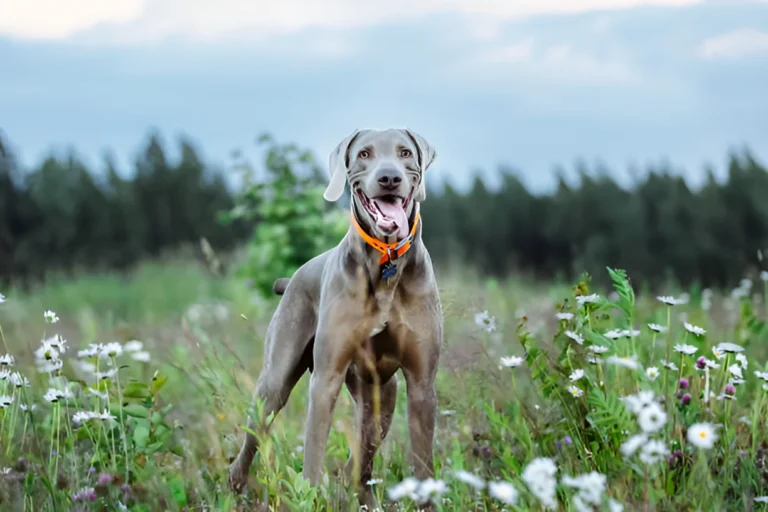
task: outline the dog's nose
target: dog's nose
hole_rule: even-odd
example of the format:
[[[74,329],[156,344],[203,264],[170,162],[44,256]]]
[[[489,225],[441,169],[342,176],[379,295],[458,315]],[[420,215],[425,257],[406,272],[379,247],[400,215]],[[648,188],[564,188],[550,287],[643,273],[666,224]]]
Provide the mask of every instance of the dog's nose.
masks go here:
[[[386,167],[379,170],[376,175],[378,184],[383,188],[388,189],[394,189],[403,181],[403,173],[396,168]]]

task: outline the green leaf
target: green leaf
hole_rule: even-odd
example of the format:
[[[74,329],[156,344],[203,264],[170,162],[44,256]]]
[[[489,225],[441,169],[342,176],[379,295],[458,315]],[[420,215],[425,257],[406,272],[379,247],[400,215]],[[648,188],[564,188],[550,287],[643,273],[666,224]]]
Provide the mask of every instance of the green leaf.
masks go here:
[[[137,382],[130,382],[123,391],[123,398],[132,398],[143,399],[149,396],[149,390],[147,385],[143,383]]]
[[[148,410],[143,406],[139,404],[129,404],[123,407],[123,413],[129,416],[141,418],[147,418],[149,414]],[[117,411],[119,414],[119,407]]]
[[[183,507],[187,505],[187,495],[185,487],[185,480],[181,476],[177,475],[168,480],[169,488],[174,501],[179,507]]]
[[[150,429],[146,425],[140,424],[134,430],[133,435],[133,439],[134,445],[138,451],[143,452],[145,449],[150,436]]]
[[[156,376],[152,381],[151,387],[151,391],[152,395],[156,395],[165,384],[169,378],[166,376]]]

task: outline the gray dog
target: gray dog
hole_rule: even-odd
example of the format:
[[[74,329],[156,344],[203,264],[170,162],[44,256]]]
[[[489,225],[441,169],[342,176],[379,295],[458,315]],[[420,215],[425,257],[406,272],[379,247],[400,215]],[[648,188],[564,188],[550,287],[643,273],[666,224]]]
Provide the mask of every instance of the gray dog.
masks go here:
[[[342,141],[332,153],[329,161],[330,182],[324,194],[325,200],[338,201],[348,181],[352,194],[351,228],[337,246],[303,264],[290,279],[277,279],[273,290],[283,296],[267,329],[264,365],[256,385],[255,396],[264,401],[263,418],[248,418],[249,427],[267,428],[265,417],[282,409],[296,383],[308,369],[311,373],[309,406],[305,434],[303,475],[315,486],[320,483],[333,410],[343,382],[354,399],[360,438],[347,464],[347,473],[358,478],[361,503],[371,504],[374,499],[366,482],[371,478],[374,455],[389,430],[395,407],[398,380],[395,372],[401,369],[406,380],[411,457],[417,479],[433,476],[433,440],[437,402],[435,380],[443,338],[443,314],[430,257],[422,242],[419,205],[425,198],[424,173],[437,155],[427,140],[407,129],[382,130],[357,130]],[[230,487],[241,492],[258,445],[255,436],[247,434],[239,454],[230,469]]]

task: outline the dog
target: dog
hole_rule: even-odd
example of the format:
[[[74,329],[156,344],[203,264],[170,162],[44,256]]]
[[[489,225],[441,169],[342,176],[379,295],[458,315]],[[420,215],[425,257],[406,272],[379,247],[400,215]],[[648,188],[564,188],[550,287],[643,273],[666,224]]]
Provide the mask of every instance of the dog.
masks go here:
[[[267,429],[266,417],[283,409],[294,386],[307,370],[311,372],[305,434],[303,475],[313,485],[320,484],[332,414],[343,383],[354,399],[359,442],[347,462],[346,473],[357,480],[360,504],[376,506],[367,481],[371,480],[374,456],[390,427],[395,408],[399,369],[403,374],[407,390],[410,461],[416,477],[421,480],[434,476],[433,443],[437,405],[435,382],[443,341],[443,312],[430,256],[422,241],[421,203],[426,199],[425,173],[436,157],[435,149],[420,135],[408,129],[357,130],[341,141],[329,157],[330,180],[323,197],[328,201],[337,202],[349,183],[351,196],[350,228],[338,245],[306,262],[289,278],[278,278],[272,290],[282,296],[266,332],[264,364],[253,395],[263,402],[262,418],[248,417],[248,427]],[[256,438],[248,432],[238,455],[230,468],[229,483],[232,490],[241,493],[258,446]]]

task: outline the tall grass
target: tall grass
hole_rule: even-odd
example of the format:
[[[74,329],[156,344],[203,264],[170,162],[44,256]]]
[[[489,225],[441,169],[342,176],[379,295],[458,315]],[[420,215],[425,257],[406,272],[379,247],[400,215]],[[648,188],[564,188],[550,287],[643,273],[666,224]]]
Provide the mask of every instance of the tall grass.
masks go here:
[[[438,510],[746,510],[768,501],[766,326],[767,274],[745,283],[732,293],[669,297],[637,296],[625,273],[609,268],[613,290],[592,290],[586,277],[574,286],[544,286],[522,281],[487,282],[454,273],[439,273],[445,317],[445,345],[438,377],[439,414],[435,443],[435,479],[423,482],[414,479],[408,466],[405,386],[400,386],[394,426],[375,460],[373,488],[382,506],[412,511],[429,498]],[[352,399],[345,393],[339,397],[326,456],[326,484],[314,489],[301,478],[307,378],[302,379],[261,443],[245,496],[235,497],[226,489],[227,468],[239,445],[254,383],[261,366],[262,335],[275,303],[256,300],[244,282],[211,276],[197,265],[180,262],[144,266],[129,279],[107,274],[54,282],[29,294],[7,289],[0,310],[0,506],[3,510],[230,510],[263,506],[276,510],[357,510],[355,489],[341,474],[355,437]]]

